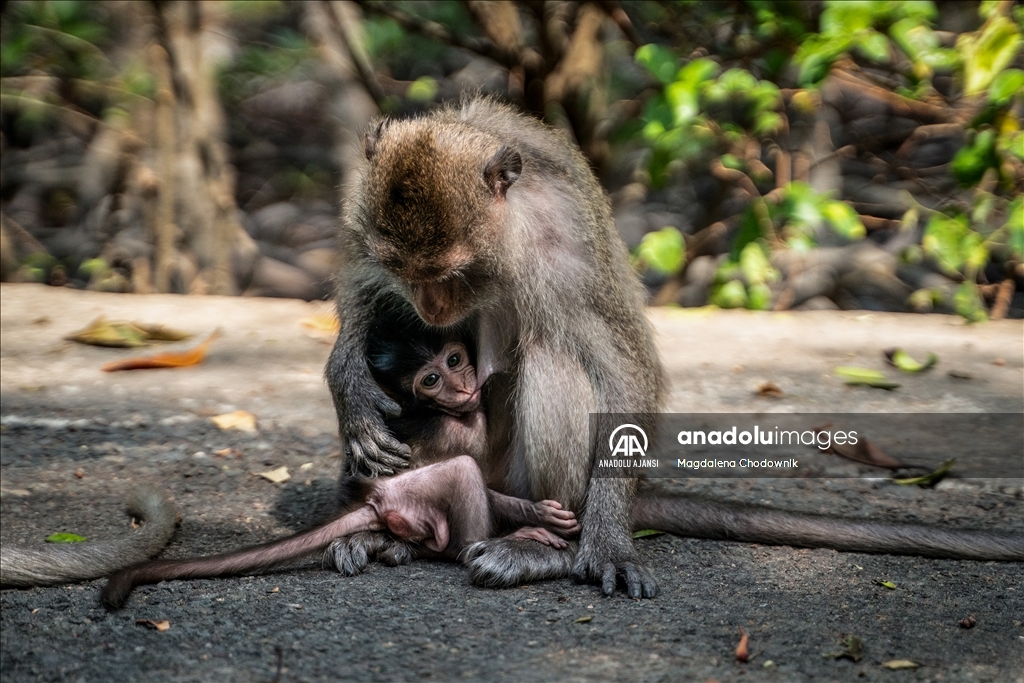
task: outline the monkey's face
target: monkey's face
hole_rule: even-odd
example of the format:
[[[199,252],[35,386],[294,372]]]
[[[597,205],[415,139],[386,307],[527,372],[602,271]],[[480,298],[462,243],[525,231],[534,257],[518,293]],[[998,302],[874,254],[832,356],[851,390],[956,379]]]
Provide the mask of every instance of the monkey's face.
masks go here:
[[[367,136],[366,151],[369,162],[362,206],[363,237],[370,257],[405,285],[409,299],[426,323],[444,327],[465,318],[487,297],[492,273],[496,270],[493,260],[494,246],[503,236],[505,195],[522,170],[520,155],[491,138],[453,126],[449,128],[425,125],[421,120],[381,123]]]
[[[455,416],[459,416],[474,411],[479,407],[481,393],[477,383],[477,376],[475,368],[470,361],[467,348],[459,342],[448,342],[440,352],[417,372],[413,384],[413,393],[417,400],[432,402],[445,412]]]

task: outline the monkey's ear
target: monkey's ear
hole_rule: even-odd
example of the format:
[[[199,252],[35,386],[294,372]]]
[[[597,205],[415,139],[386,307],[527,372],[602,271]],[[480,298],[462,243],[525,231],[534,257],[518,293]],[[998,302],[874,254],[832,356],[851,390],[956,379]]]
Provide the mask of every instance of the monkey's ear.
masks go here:
[[[368,160],[372,159],[376,153],[378,144],[384,127],[387,121],[386,119],[382,119],[374,126],[367,130],[364,136],[364,147],[365,155]]]
[[[503,146],[487,163],[484,170],[484,180],[495,195],[504,198],[508,189],[520,176],[522,169],[522,159],[518,152],[507,146]]]

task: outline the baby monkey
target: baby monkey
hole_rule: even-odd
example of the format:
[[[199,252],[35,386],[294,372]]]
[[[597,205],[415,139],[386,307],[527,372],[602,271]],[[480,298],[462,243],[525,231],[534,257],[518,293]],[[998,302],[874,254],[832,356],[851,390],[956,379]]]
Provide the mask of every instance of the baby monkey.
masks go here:
[[[101,593],[102,604],[111,609],[121,608],[135,586],[176,579],[211,578],[244,574],[267,569],[323,549],[337,538],[363,531],[388,531],[402,541],[419,544],[418,556],[458,560],[463,550],[472,544],[492,537],[505,523],[519,527],[511,537],[533,540],[562,549],[568,544],[562,537],[576,535],[580,529],[574,514],[554,501],[532,502],[503,495],[488,489],[476,463],[470,456],[458,456],[389,478],[366,484],[368,491],[363,505],[319,527],[276,541],[224,554],[181,560],[158,560],[127,569],[112,575]]]
[[[402,414],[389,422],[392,428],[413,450],[414,462],[441,460],[385,480],[360,480],[352,499],[364,502],[323,525],[280,540],[224,554],[189,559],[153,561],[112,574],[100,597],[104,605],[113,610],[122,606],[135,586],[168,580],[230,576],[264,570],[322,550],[339,538],[366,531],[386,531],[402,542],[416,545],[416,556],[457,560],[468,546],[511,530],[508,537],[535,541],[557,548],[566,548],[568,539],[581,530],[574,514],[550,499],[536,503],[489,490],[477,462],[467,454],[451,457],[453,453],[481,453],[485,442],[485,419],[480,404],[480,389],[471,356],[471,338],[456,331],[394,336],[394,332],[411,332],[403,327],[403,317],[397,313],[370,338],[369,362],[377,380],[402,405]]]

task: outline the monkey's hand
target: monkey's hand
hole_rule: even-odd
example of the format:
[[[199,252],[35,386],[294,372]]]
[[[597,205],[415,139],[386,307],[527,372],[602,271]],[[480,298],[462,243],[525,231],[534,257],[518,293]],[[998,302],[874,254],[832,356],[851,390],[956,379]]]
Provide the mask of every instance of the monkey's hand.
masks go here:
[[[563,509],[561,504],[553,500],[544,500],[533,504],[534,511],[538,519],[538,525],[565,538],[572,538],[579,534],[581,528],[575,515],[572,511]]]
[[[345,465],[350,474],[374,477],[393,475],[396,470],[406,468],[411,454],[410,448],[393,437],[385,425],[385,418],[400,414],[400,406],[385,394],[370,375],[363,352],[352,351],[352,341],[339,336],[327,364],[325,375],[336,407],[342,449],[346,456]]]
[[[343,447],[350,472],[363,474],[371,477],[392,476],[396,471],[408,467],[411,454],[410,448],[393,437],[387,430],[382,423],[378,426],[363,422],[350,426],[341,437]]]
[[[397,470],[408,468],[411,449],[394,437],[385,426],[384,418],[397,416],[400,412],[399,406],[384,393],[375,383],[369,382],[363,389],[362,400],[354,400],[354,396],[350,394],[348,404],[343,412],[339,409],[340,434],[347,465],[352,473],[359,473],[373,477],[394,475]]]
[[[630,598],[653,598],[657,592],[657,584],[652,574],[639,561],[630,537],[616,538],[622,534],[610,533],[608,529],[595,529],[592,525],[583,529],[579,550],[572,571],[573,575],[577,582],[599,584],[605,596],[610,596],[614,593],[618,578],[624,583],[627,594]]]

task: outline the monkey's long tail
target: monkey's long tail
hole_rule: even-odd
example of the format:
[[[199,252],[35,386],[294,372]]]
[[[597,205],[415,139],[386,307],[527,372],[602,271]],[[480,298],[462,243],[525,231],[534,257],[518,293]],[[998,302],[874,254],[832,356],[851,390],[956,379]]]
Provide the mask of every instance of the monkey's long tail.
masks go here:
[[[128,566],[144,561],[161,550],[173,535],[178,517],[176,509],[163,492],[141,485],[130,494],[127,504],[128,513],[145,521],[141,529],[112,540],[80,544],[60,544],[39,548],[31,548],[5,545],[0,548],[0,585],[7,587],[28,587],[60,584],[98,578]]]
[[[278,540],[227,553],[203,557],[175,560],[157,560],[128,568],[111,575],[101,594],[101,603],[110,610],[118,609],[126,602],[133,589],[137,586],[171,580],[233,576],[270,568],[324,549],[335,539],[352,532],[351,517],[347,515],[321,526]]]
[[[920,525],[894,524],[818,516],[685,496],[651,496],[638,499],[633,508],[633,528],[667,531],[681,536],[806,547],[823,547],[844,551],[916,555],[954,559],[1024,561],[1024,536],[988,531],[949,530]]]

